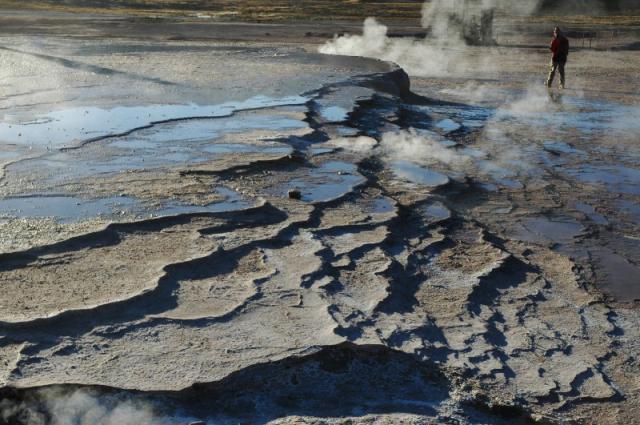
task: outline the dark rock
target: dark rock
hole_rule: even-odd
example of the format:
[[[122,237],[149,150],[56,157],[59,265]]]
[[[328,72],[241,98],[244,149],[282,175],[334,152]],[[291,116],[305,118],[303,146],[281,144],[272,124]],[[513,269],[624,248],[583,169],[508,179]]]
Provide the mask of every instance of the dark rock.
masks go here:
[[[288,192],[288,197],[291,199],[295,199],[299,200],[302,198],[302,194],[300,190],[298,189],[290,189]]]

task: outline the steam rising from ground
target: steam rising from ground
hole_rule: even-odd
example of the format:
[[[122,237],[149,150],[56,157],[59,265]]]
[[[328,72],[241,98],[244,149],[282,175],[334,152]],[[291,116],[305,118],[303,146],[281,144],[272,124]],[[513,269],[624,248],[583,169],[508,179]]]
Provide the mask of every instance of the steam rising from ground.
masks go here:
[[[374,153],[384,161],[391,162],[400,160],[416,162],[425,165],[442,164],[452,168],[461,167],[469,161],[469,157],[460,153],[453,149],[449,149],[443,145],[434,137],[421,133],[417,130],[411,129],[384,133],[379,143],[374,139],[366,136],[337,138],[330,141],[332,145],[343,149],[362,154]]]
[[[454,146],[446,142],[444,137],[436,133],[411,128],[382,134],[379,143],[368,137],[339,138],[331,141],[332,145],[357,153],[375,155],[390,166],[396,161],[409,161],[425,167],[434,167],[440,171],[457,175],[468,175],[472,170],[491,179],[499,179],[520,177],[525,178],[536,177],[541,172],[536,153],[538,141],[544,138],[544,126],[538,130],[538,125],[566,108],[562,103],[562,99],[555,98],[541,85],[530,84],[523,92],[502,96],[503,103],[487,120],[476,138],[476,143],[470,147]],[[467,98],[480,98],[488,89],[481,85],[471,84],[456,90],[456,95]],[[519,126],[526,126],[527,139],[517,137]],[[556,117],[561,125],[563,117]]]
[[[466,13],[467,8],[463,0],[433,0],[423,4],[422,25],[431,31],[431,39],[388,38],[388,28],[372,18],[364,20],[363,35],[351,35],[337,36],[320,47],[319,52],[326,54],[372,57],[397,63],[413,76],[434,77],[449,76],[453,73],[458,74],[471,70],[494,68],[492,64],[480,57],[472,58],[459,30],[452,28],[457,19],[466,19],[459,16],[460,12]],[[514,2],[503,0],[482,0],[477,4],[476,11],[489,10],[499,10],[505,13],[523,15],[531,14],[538,6],[540,0],[525,0]]]
[[[425,135],[421,135],[414,129],[410,129],[397,132],[385,133],[382,137],[381,146],[384,156],[392,160],[417,161],[424,164],[432,164],[436,163],[445,164],[453,168],[462,167],[469,162],[470,158],[454,149],[447,148],[437,141]]]
[[[172,417],[161,414],[156,407],[149,402],[113,395],[106,395],[87,390],[78,390],[72,391],[57,389],[38,390],[36,398],[28,401],[16,402],[5,399],[0,401],[0,423],[12,423],[16,420],[25,425],[159,425],[173,425],[189,423],[190,419],[182,417]]]
[[[429,168],[435,167],[442,172],[466,175],[474,168],[479,174],[501,178],[514,176],[532,168],[523,150],[497,127],[488,127],[485,132],[485,140],[482,144],[482,149],[464,149],[453,147],[449,147],[434,139],[413,129],[390,133],[385,133],[382,137],[380,145],[383,159],[391,163],[398,160],[412,162]]]
[[[460,33],[450,26],[452,22],[451,17],[455,17],[456,15],[474,12],[494,10],[511,15],[529,15],[535,11],[539,6],[542,0],[520,0],[516,1],[508,0],[479,0],[475,1],[461,0],[433,0],[424,2],[422,10],[422,26],[431,30],[431,36],[436,42],[443,43],[461,42]]]
[[[339,148],[358,153],[367,153],[371,151],[377,145],[377,141],[372,138],[364,136],[360,136],[355,138],[345,137],[337,138],[332,140],[331,144]]]
[[[337,37],[321,46],[319,52],[326,54],[372,57],[397,63],[411,75],[416,76],[446,76],[451,69],[467,61],[462,45],[451,45],[431,44],[421,40],[407,38],[393,39],[387,36],[388,28],[378,22],[373,18],[367,18],[364,23],[363,35],[348,35]]]

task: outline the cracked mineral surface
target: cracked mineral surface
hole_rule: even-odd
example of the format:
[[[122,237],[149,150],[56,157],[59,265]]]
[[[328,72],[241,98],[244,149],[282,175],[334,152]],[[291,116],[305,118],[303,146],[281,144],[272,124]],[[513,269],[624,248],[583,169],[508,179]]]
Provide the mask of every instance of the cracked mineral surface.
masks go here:
[[[2,35],[0,39],[1,82],[0,183],[0,424],[76,423],[183,424],[199,420],[206,423],[343,424],[351,423],[482,424],[555,423],[633,424],[640,418],[640,223],[640,165],[637,80],[623,79],[618,88],[637,95],[568,90],[559,98],[520,82],[518,75],[538,71],[520,68],[516,56],[529,54],[516,49],[504,66],[506,83],[489,86],[491,94],[478,99],[479,88],[456,78],[411,78],[397,65],[372,59],[317,54],[304,46],[241,42],[181,41]],[[614,66],[639,69],[638,54],[607,52],[608,61],[592,73]]]

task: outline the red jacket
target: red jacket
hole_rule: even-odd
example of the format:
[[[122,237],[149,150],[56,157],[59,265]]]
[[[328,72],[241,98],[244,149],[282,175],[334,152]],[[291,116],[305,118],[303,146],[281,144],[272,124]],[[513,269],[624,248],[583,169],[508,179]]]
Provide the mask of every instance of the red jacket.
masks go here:
[[[561,35],[558,37],[554,37],[551,42],[550,49],[553,55],[553,61],[558,62],[566,62],[569,52],[569,40],[565,36]]]

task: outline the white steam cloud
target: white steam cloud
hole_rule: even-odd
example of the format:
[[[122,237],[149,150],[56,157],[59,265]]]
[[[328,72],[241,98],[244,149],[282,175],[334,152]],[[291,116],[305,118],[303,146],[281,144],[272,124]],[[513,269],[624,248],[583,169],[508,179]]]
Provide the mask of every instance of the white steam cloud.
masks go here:
[[[363,35],[345,35],[341,37],[337,37],[321,46],[319,51],[324,54],[371,57],[393,62],[399,64],[409,75],[418,76],[446,76],[453,68],[466,61],[464,50],[458,46],[448,46],[437,44],[429,44],[423,40],[418,40],[405,38],[399,39],[392,39],[387,36],[388,28],[378,22],[373,18],[367,18],[364,23]]]
[[[387,133],[383,134],[380,146],[383,156],[391,160],[400,160],[418,162],[424,165],[441,164],[445,164],[450,167],[455,168],[462,167],[470,161],[470,158],[454,149],[448,148],[434,138],[428,136],[420,133],[414,129],[410,129],[397,132]]]
[[[531,85],[523,92],[509,96],[505,101],[485,123],[473,146],[453,146],[445,137],[433,132],[411,128],[382,134],[378,144],[374,139],[366,137],[348,137],[331,140],[330,144],[356,153],[376,156],[390,166],[399,161],[408,161],[417,165],[452,175],[472,175],[483,176],[490,181],[497,181],[510,184],[519,184],[514,180],[510,183],[504,179],[537,179],[542,171],[537,153],[540,148],[535,141],[542,140],[548,135],[543,124],[565,106],[556,104],[542,85]],[[470,96],[477,90],[479,97],[487,89],[483,86],[471,85],[461,88],[459,95]],[[527,138],[518,137],[522,129]]]
[[[538,7],[540,0],[521,0],[517,2],[502,0],[482,0],[474,3],[476,7],[470,8],[466,0],[432,0],[424,3],[422,13],[422,26],[430,30],[431,38],[427,39],[395,38],[388,37],[388,28],[372,18],[367,18],[364,22],[362,35],[352,35],[336,36],[318,49],[325,54],[372,57],[397,63],[410,75],[428,77],[448,76],[454,73],[459,74],[471,70],[491,68],[492,64],[486,61],[482,56],[474,57],[469,55],[469,50],[463,40],[463,35],[460,29],[460,23],[469,20],[467,13],[479,16],[483,11],[498,10],[511,14],[528,15]]]
[[[5,400],[0,400],[0,423],[12,423],[17,420],[25,425],[186,425],[195,419],[166,415],[159,412],[155,405],[149,402],[96,393],[89,390],[78,390],[70,392],[65,390],[53,389],[38,390],[36,400],[20,402]]]
[[[469,157],[453,149],[448,148],[440,142],[444,140],[438,134],[411,129],[384,133],[379,143],[374,139],[366,136],[354,137],[342,137],[330,140],[330,145],[352,152],[366,155],[375,154],[386,162],[403,161],[409,161],[425,165],[432,165],[436,164],[445,165],[452,168],[462,167],[469,161]]]

